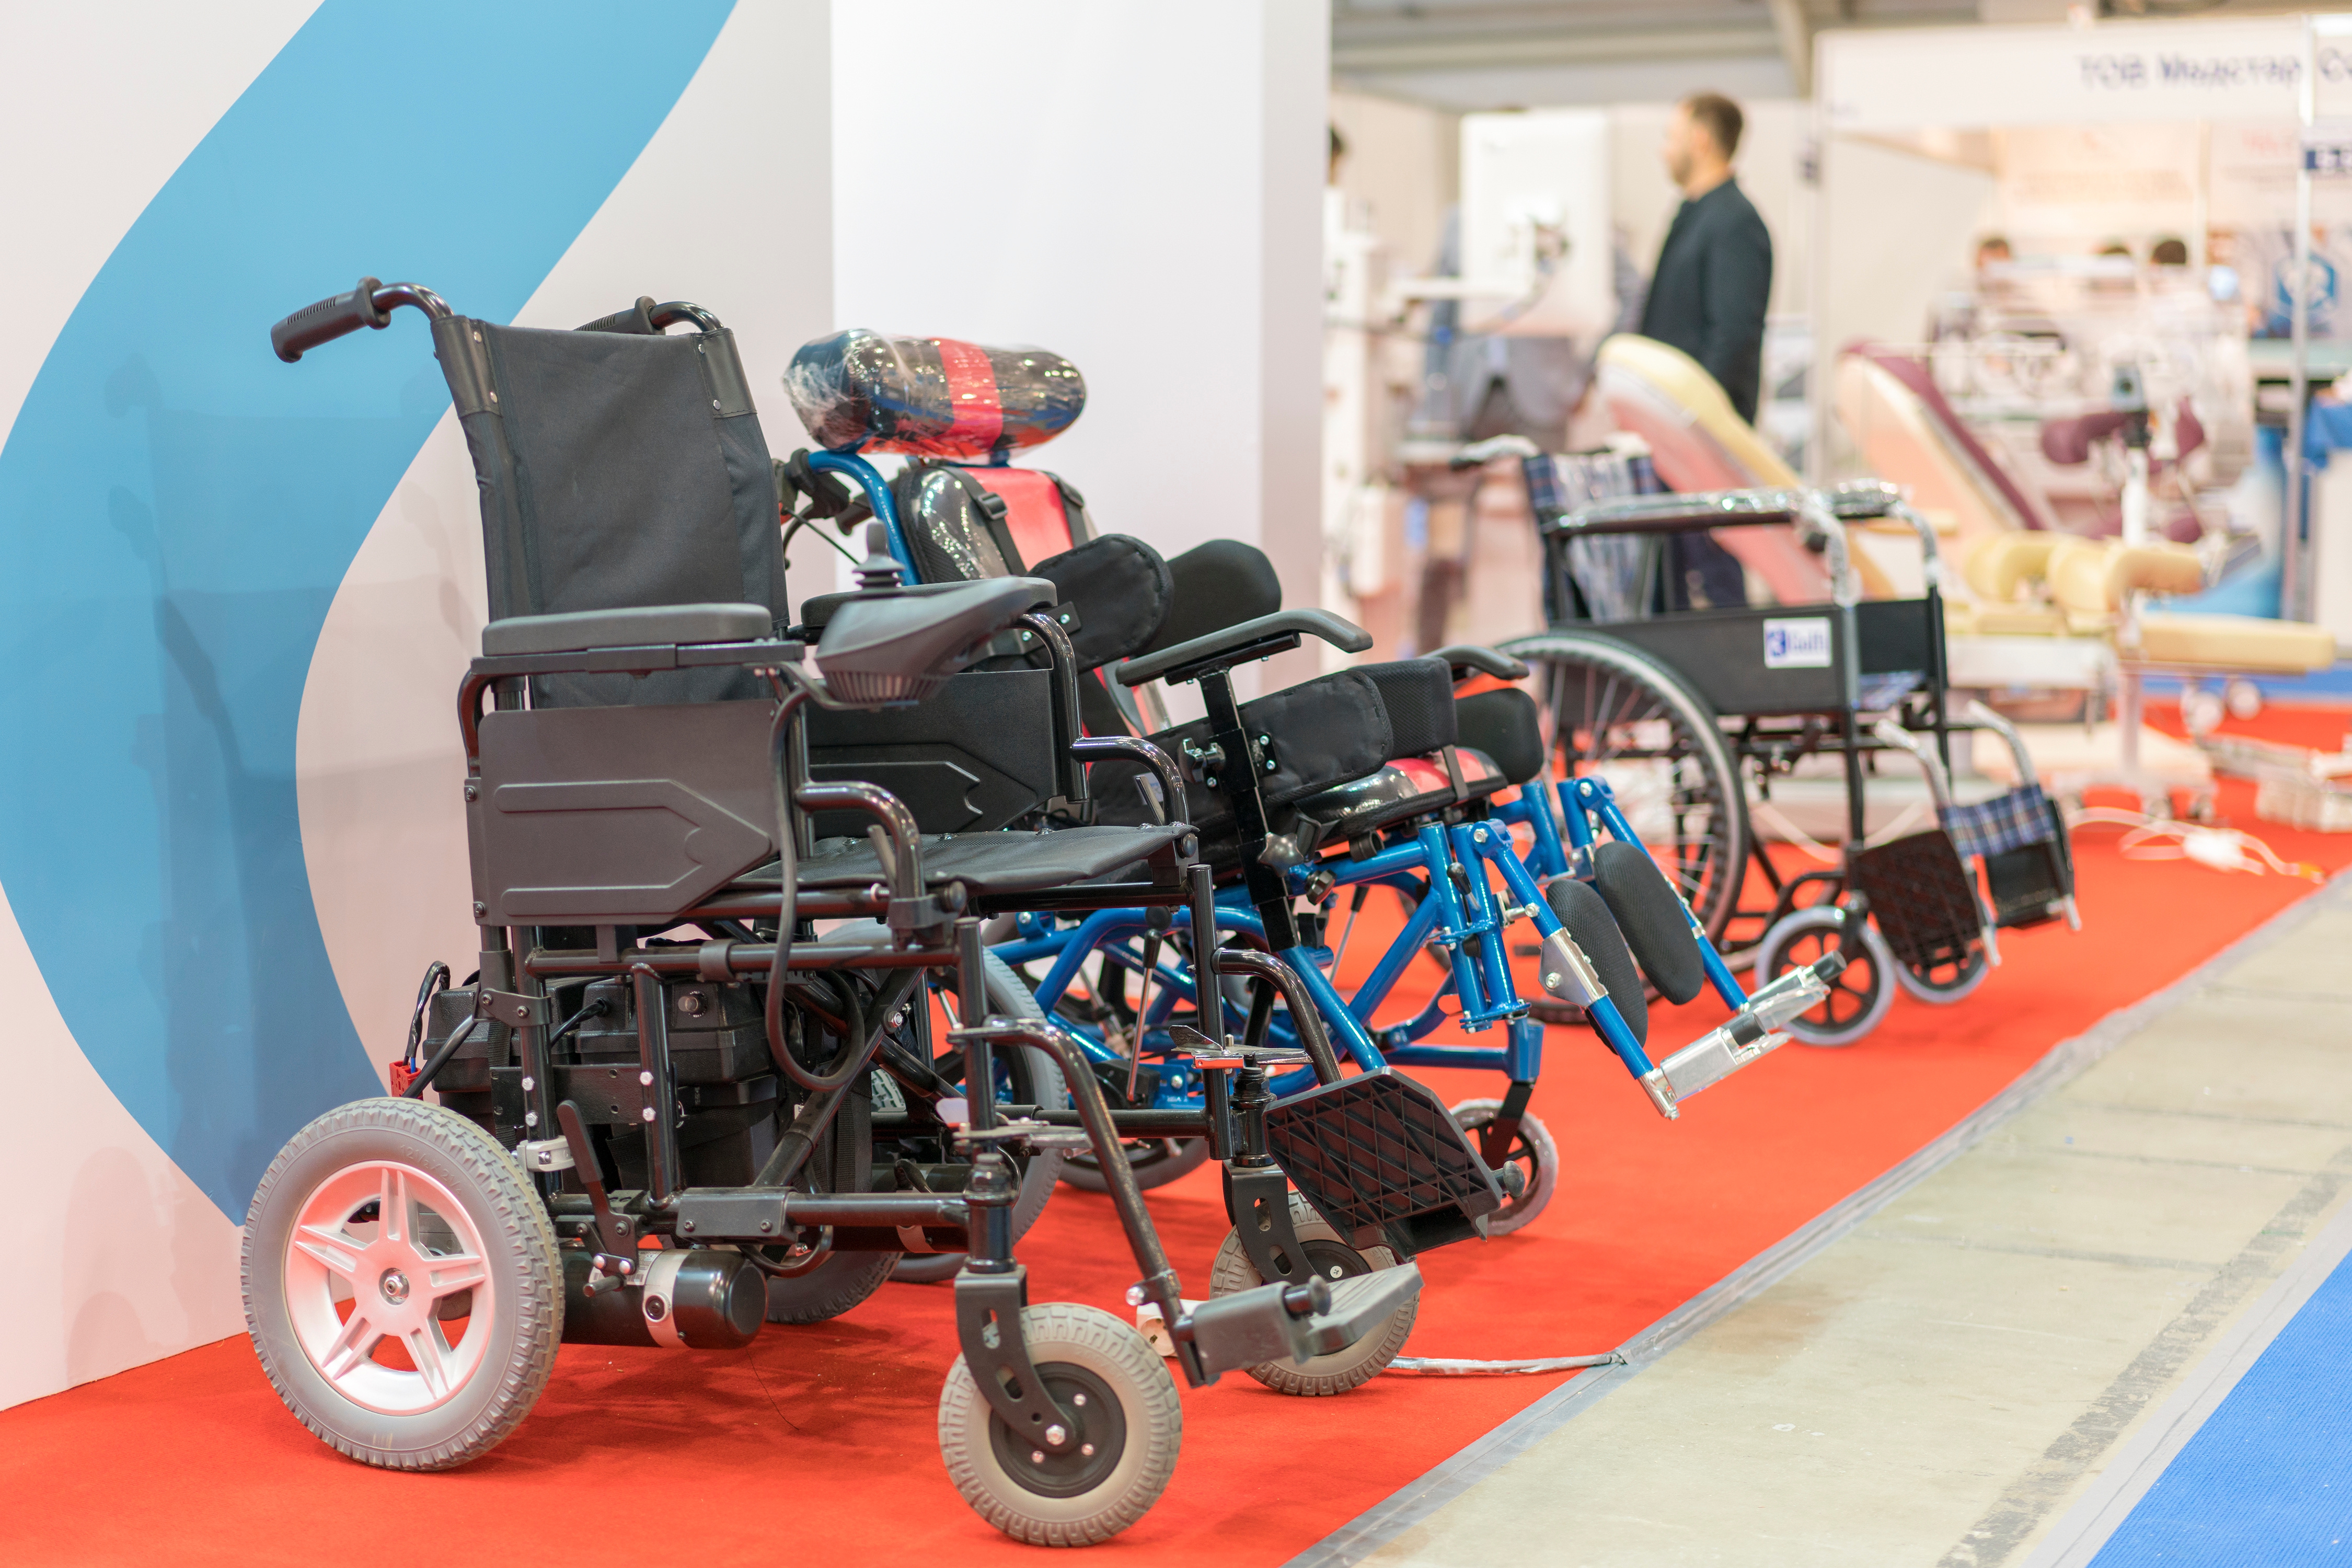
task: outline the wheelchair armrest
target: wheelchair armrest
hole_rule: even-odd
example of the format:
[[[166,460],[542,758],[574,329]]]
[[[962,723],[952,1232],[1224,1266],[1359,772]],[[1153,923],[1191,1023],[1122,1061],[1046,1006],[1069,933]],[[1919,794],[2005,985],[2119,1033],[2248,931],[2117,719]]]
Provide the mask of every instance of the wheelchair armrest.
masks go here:
[[[1516,658],[1484,646],[1462,644],[1444,647],[1425,657],[1446,660],[1457,683],[1475,674],[1482,674],[1514,682],[1527,679],[1530,672],[1528,665]]]
[[[487,658],[578,652],[604,648],[733,643],[766,639],[774,634],[774,618],[766,607],[748,604],[699,604],[579,612],[510,617],[488,623],[482,634],[482,654]]]
[[[1180,683],[1219,669],[1265,658],[1298,646],[1303,637],[1314,636],[1349,653],[1363,652],[1372,647],[1371,636],[1345,619],[1323,610],[1287,610],[1249,620],[1118,665],[1115,672],[1120,683],[1133,688],[1159,679]]]
[[[809,640],[816,640],[842,605],[860,596],[856,591],[845,591],[812,597],[802,604],[802,623]],[[969,582],[960,581],[907,585],[897,591],[905,596],[936,596],[974,585]],[[1029,607],[1052,607],[1057,601],[1053,583],[1044,578],[1024,578],[1019,580],[1034,585]]]
[[[1037,621],[1042,634],[1051,625],[1029,611],[1042,593],[1050,599],[1051,585],[1028,578],[998,578],[954,584],[951,593],[915,595],[896,590],[854,594],[831,619],[816,648],[816,663],[835,698],[857,705],[919,700],[980,654],[992,636],[1024,617]]]

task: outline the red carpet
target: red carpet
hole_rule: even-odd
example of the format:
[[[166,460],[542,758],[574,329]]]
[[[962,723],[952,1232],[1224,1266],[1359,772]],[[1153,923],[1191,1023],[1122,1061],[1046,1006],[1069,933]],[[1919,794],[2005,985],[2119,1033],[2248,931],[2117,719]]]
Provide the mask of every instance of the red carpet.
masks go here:
[[[897,1286],[830,1328],[767,1331],[751,1352],[702,1355],[568,1347],[534,1418],[489,1458],[457,1474],[411,1478],[366,1470],[320,1447],[279,1405],[238,1338],[0,1414],[0,1561],[16,1566],[133,1563],[292,1564],[419,1552],[444,1563],[576,1563],[607,1551],[650,1563],[830,1564],[875,1560],[984,1563],[1034,1556],[985,1528],[948,1486],[934,1446],[935,1397],[954,1350],[943,1289]],[[2314,889],[2308,881],[2120,859],[2110,829],[2077,839],[2084,930],[2004,933],[2005,963],[1969,1001],[1939,1010],[1900,998],[1878,1033],[1843,1052],[1791,1046],[1665,1123],[1588,1034],[1556,1029],[1536,1107],[1559,1143],[1568,1180],[1549,1211],[1523,1234],[1432,1254],[1414,1354],[1497,1358],[1606,1350],[1914,1152],[1994,1093],[2056,1043],[2171,981]],[[1559,1378],[1382,1380],[1338,1400],[1287,1400],[1238,1375],[1185,1398],[1186,1440],[1175,1483],[1145,1521],[1091,1561],[1277,1564],[1558,1385]],[[1118,1307],[1131,1273],[1104,1201],[1064,1189],[1024,1250],[1035,1298]],[[1154,1207],[1189,1289],[1205,1290],[1206,1265],[1224,1226],[1211,1171],[1156,1196]],[[2352,836],[2300,835],[2253,820],[2250,788],[2225,784],[2221,810],[2289,858],[2338,868],[2352,861]],[[2343,733],[2344,714],[2281,713],[2242,730],[2326,745]],[[1680,1045],[1717,1019],[1720,1006],[1696,1004],[1654,1017],[1653,1045]],[[1466,1075],[1437,1086],[1451,1099],[1495,1091],[1495,1079]],[[1372,954],[1361,930],[1349,968]]]

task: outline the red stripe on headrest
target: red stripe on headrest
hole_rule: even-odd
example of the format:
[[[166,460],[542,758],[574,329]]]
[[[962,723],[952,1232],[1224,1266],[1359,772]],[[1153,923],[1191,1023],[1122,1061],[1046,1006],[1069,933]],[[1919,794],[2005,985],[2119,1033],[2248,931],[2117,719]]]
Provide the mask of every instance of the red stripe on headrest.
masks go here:
[[[969,342],[940,339],[934,341],[940,353],[954,421],[938,443],[948,451],[984,452],[993,448],[1003,435],[1003,408],[994,373],[984,349]]]

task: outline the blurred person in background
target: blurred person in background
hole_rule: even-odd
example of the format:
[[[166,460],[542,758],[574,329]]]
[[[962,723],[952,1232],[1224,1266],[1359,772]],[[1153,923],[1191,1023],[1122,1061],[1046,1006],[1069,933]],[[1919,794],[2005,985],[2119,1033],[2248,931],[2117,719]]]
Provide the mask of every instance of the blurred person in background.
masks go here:
[[[1736,180],[1733,164],[1746,120],[1737,103],[1720,94],[1704,90],[1682,100],[1670,118],[1661,153],[1668,174],[1684,196],[1664,237],[1640,319],[1639,333],[1679,349],[1699,363],[1719,384],[1740,416],[1753,425],[1759,402],[1763,337],[1772,275],[1772,243],[1764,223]],[[1708,536],[1693,534],[1675,538],[1675,608],[1727,607],[1748,602],[1738,563]]]

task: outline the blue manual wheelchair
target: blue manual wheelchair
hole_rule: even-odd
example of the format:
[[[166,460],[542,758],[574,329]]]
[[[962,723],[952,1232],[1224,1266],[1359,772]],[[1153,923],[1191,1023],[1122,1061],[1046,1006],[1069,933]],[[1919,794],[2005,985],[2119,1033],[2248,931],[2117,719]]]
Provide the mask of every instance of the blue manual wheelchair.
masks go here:
[[[973,580],[1025,570],[1068,584],[1059,609],[1096,655],[1078,696],[1093,732],[1149,739],[1182,761],[1175,784],[1137,774],[1146,814],[1178,797],[1221,881],[1213,916],[1222,942],[1282,956],[1339,1051],[1361,1068],[1468,1068],[1502,1072],[1506,1093],[1454,1108],[1509,1194],[1488,1235],[1527,1225],[1559,1188],[1557,1152],[1527,1106],[1540,1068],[1544,1018],[1586,1018],[1663,1113],[1780,1044],[1779,1022],[1817,1002],[1843,963],[1833,955],[1748,998],[1596,777],[1551,783],[1534,703],[1515,689],[1454,697],[1454,681],[1477,673],[1523,679],[1527,667],[1486,648],[1447,648],[1428,658],[1342,672],[1244,703],[1233,692],[1232,668],[1317,637],[1351,652],[1369,645],[1361,631],[1318,612],[1280,612],[1280,585],[1256,552],[1221,542],[1162,563],[1137,541],[1093,533],[1082,502],[1065,480],[1006,465],[983,425],[959,445],[936,414],[912,440],[906,431],[931,385],[906,367],[920,354],[987,365],[1008,353],[921,340],[893,354],[854,331],[803,348],[786,381],[808,429],[837,448],[794,456],[812,512],[881,518],[899,556],[928,581]],[[1302,1026],[1267,986],[1200,995],[1195,912],[1131,907],[1079,912],[1036,908],[992,928],[993,955],[1031,981],[1038,1005],[1070,1026],[1112,1103],[1170,1111],[1195,1104],[1204,1090],[1183,1044],[1196,1029],[1286,1050]],[[1660,1064],[1648,1056],[1645,980],[1678,1003],[1711,984],[1734,1018]],[[1368,894],[1383,886],[1403,896],[1411,913],[1352,997],[1336,984],[1337,960]],[[1206,718],[1185,726],[1150,725],[1142,694],[1154,682],[1199,684]],[[1129,1152],[1140,1182],[1171,1180],[1207,1153],[1199,1144],[1161,1138]],[[1380,1020],[1421,952],[1439,954],[1445,973],[1434,996],[1405,1018]],[[1534,925],[1545,1000],[1522,998],[1512,975],[1510,931],[1520,920]],[[1501,1046],[1442,1044],[1430,1037],[1448,1023],[1474,1034],[1503,1029]],[[866,454],[908,450],[918,459],[887,479]],[[971,758],[932,757],[960,782],[978,777]],[[1013,400],[973,377],[965,384],[981,403]],[[1345,892],[1350,917],[1333,948],[1334,903]],[[1122,806],[1115,784],[1098,792],[1106,814]],[[1088,1182],[1083,1157],[1065,1164],[1065,1179]],[[828,475],[855,481],[859,495],[825,488]],[[1079,405],[1062,379],[1062,424]],[[1304,1084],[1297,1073],[1273,1080],[1277,1093]]]

